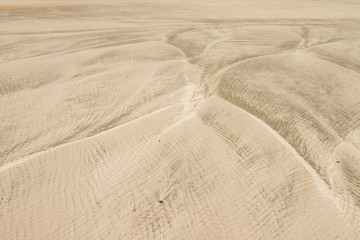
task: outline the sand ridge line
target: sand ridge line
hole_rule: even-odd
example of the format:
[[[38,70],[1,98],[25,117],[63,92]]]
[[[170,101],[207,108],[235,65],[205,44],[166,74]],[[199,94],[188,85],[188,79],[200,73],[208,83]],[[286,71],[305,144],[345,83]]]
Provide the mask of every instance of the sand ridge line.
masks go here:
[[[330,186],[326,184],[324,180],[322,179],[316,171],[304,158],[300,156],[294,148],[278,133],[263,121],[252,114],[243,109],[238,107],[243,111],[250,117],[260,124],[274,136],[285,148],[291,152],[296,159],[302,164],[305,169],[311,176],[320,193],[330,201],[333,203],[337,210],[339,216],[343,217],[348,224],[351,219],[347,216],[346,211],[343,207],[341,203],[335,198],[339,197],[342,198],[338,193],[331,190]],[[351,224],[348,225],[351,226]]]
[[[249,62],[253,60],[265,58],[269,56],[273,56],[289,54],[285,52],[281,52],[279,53],[273,53],[265,54],[257,56],[245,58],[230,64],[230,65],[225,66],[225,67],[220,69],[214,73],[212,75],[210,78],[211,79],[215,79],[215,80],[214,86],[212,87],[209,93],[211,94],[215,91],[216,91],[218,85],[220,81],[220,79],[216,79],[216,78],[218,78],[223,74],[234,67],[243,63]]]
[[[174,107],[179,106],[178,104],[174,104],[176,105],[167,106],[147,114],[135,119],[128,122],[126,122],[120,125],[103,131],[88,137],[87,137],[73,141],[58,145],[48,149],[31,154],[23,157],[19,159],[5,164],[1,166],[0,167],[0,172],[4,171],[17,166],[31,159],[42,155],[50,152],[59,148],[65,147],[74,144],[89,140],[94,138],[105,134],[109,132],[128,125],[140,120],[147,118],[155,114],[165,111]]]
[[[315,169],[312,168],[310,164],[308,164],[306,160],[298,154],[298,153],[283,137],[272,128],[260,119],[259,118],[240,107],[224,99],[227,102],[239,108],[240,109],[250,117],[257,122],[267,130],[282,144],[294,155],[309,173],[312,177],[314,180],[314,182],[320,191],[325,196],[331,200],[333,201],[335,200],[333,194],[330,189],[329,187],[318,174]],[[220,96],[214,95],[221,98],[222,99]]]
[[[347,223],[352,222],[348,215],[347,217],[346,211],[343,207],[342,203],[337,200],[338,197],[343,198],[339,194],[331,190],[330,186],[326,184],[326,183],[319,175],[313,167],[302,157],[298,153],[281,135],[268,125],[260,119],[254,115],[250,113],[244,109],[224,99],[225,101],[237,107],[251,118],[257,122],[276,138],[303,166],[313,179],[316,186],[321,194],[326,198],[333,203],[336,208],[339,215],[344,218]],[[224,98],[216,95],[212,95],[222,99]],[[348,225],[351,226],[351,224]]]
[[[351,74],[353,74],[357,76],[358,77],[360,77],[360,74],[357,72],[349,68],[345,67],[341,65],[326,59],[326,57],[321,55],[322,54],[316,54],[316,55],[310,52],[306,51],[301,51],[301,53],[307,56],[309,56],[313,58],[320,60],[318,61],[323,61],[327,63],[335,66],[342,69],[343,70]]]
[[[310,174],[313,179],[315,184],[319,190],[320,193],[335,205],[339,216],[343,217],[348,224],[352,220],[347,216],[346,211],[343,207],[342,203],[337,200],[338,197],[343,198],[338,193],[331,190],[330,186],[326,184],[326,183],[319,175],[313,167],[302,157],[298,153],[293,146],[286,141],[282,136],[267,124],[257,117],[244,109],[224,99],[225,101],[239,108],[250,117],[257,122],[272,134],[286,149],[292,153],[295,158],[302,164],[306,171]],[[222,99],[220,96],[217,96]],[[348,225],[351,226],[351,224]]]

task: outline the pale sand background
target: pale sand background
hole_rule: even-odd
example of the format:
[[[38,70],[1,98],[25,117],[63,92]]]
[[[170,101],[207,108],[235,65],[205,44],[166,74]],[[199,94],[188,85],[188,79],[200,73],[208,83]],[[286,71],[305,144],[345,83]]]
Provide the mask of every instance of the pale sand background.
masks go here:
[[[360,1],[215,1],[109,1],[50,1],[0,0],[0,239],[9,239],[360,239]]]

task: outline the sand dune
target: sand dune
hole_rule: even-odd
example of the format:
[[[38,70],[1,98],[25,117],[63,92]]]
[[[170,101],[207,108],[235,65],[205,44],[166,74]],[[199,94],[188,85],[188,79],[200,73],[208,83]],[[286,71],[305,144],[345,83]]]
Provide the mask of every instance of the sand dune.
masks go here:
[[[169,0],[92,1],[0,1],[0,239],[360,239],[360,41],[360,4],[355,1],[226,1],[210,0],[173,2]]]

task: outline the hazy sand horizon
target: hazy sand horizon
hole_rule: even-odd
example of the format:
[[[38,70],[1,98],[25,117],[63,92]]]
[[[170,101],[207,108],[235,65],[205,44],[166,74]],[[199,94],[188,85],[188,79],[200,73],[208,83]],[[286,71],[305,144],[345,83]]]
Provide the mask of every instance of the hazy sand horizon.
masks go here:
[[[169,0],[104,1],[0,0],[0,239],[360,239],[360,1],[292,1],[278,0],[234,1],[207,0],[178,2]]]

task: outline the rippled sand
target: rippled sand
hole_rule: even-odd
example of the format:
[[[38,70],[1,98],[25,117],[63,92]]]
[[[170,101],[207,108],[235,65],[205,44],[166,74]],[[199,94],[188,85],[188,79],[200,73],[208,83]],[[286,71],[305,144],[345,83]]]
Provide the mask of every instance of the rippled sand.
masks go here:
[[[54,1],[0,0],[0,239],[333,239],[360,239],[360,1],[264,1],[230,1],[210,0],[174,2],[169,0],[137,1]]]

